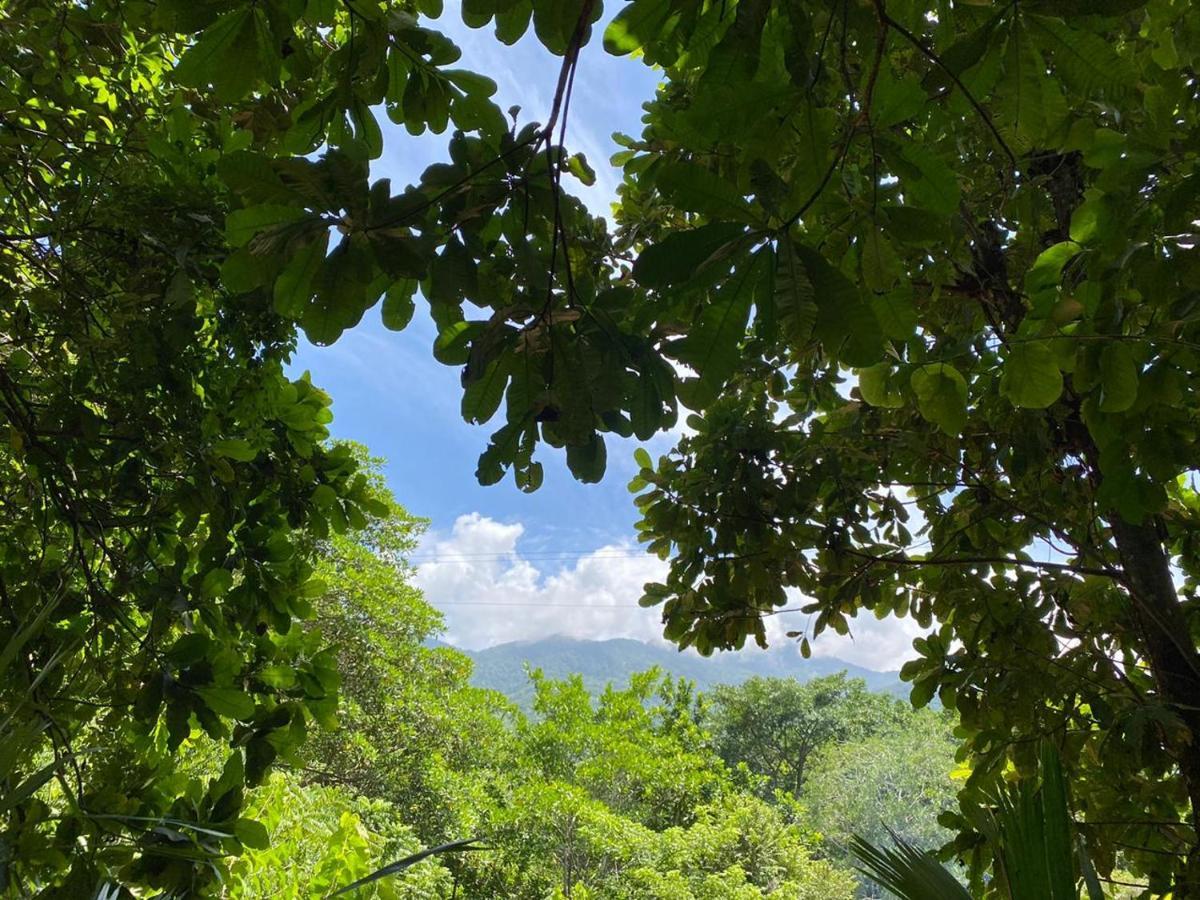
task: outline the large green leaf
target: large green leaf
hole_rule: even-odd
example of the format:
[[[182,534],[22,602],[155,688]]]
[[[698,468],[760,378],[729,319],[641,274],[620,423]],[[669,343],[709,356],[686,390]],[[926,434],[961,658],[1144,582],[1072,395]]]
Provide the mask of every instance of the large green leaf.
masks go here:
[[[731,251],[745,231],[744,225],[725,222],[713,222],[693,230],[670,233],[664,240],[645,249],[638,256],[633,265],[633,275],[646,288],[659,289],[690,280],[710,263],[716,263]]]
[[[685,380],[680,387],[681,398],[692,409],[702,409],[713,401],[737,366],[740,342],[744,337],[755,292],[764,289],[764,275],[768,273],[773,254],[765,247],[749,258],[743,258],[737,269],[719,289],[712,293],[708,302],[703,306],[698,320],[686,337],[675,349],[675,356],[698,372],[698,378]]]
[[[390,330],[399,331],[404,329],[411,321],[415,311],[414,295],[417,288],[417,281],[410,279],[403,279],[394,283],[386,292],[382,306],[382,319],[384,326]]]
[[[453,841],[423,850],[386,865],[359,879],[334,891],[330,896],[334,897],[357,890],[386,877],[400,872],[431,856],[446,853],[486,849],[479,845],[479,838],[472,838]]]
[[[828,355],[849,366],[869,366],[879,361],[883,354],[883,334],[874,312],[854,283],[818,253],[802,245],[793,245],[794,252],[802,264],[812,287],[817,309],[814,331]]]
[[[261,204],[233,211],[226,218],[226,238],[233,247],[240,247],[246,244],[259,233],[267,230],[281,228],[307,217],[306,211],[299,207],[274,204]]]
[[[1129,90],[1135,77],[1133,71],[1107,40],[1079,25],[1048,17],[1031,15],[1026,18],[1030,25],[1030,32],[1038,42],[1050,55],[1056,71],[1068,85],[1083,94],[1099,89],[1112,93]]]
[[[1104,412],[1121,412],[1130,408],[1135,402],[1138,392],[1138,371],[1129,343],[1115,340],[1105,345],[1100,355],[1099,368],[1101,394],[1100,399],[1100,409]]]
[[[321,270],[327,254],[330,232],[323,230],[318,236],[295,254],[276,281],[274,287],[274,308],[280,315],[297,320],[307,307],[312,296],[314,285],[318,283]]]
[[[883,362],[858,371],[858,387],[863,400],[873,406],[888,408],[898,408],[904,406],[904,395],[894,376],[892,364],[888,362]]]
[[[679,209],[704,215],[716,220],[753,221],[751,207],[735,182],[695,163],[685,162],[672,162],[664,165],[658,170],[655,182],[664,196]]]
[[[494,415],[503,399],[508,380],[508,371],[505,359],[498,359],[491,362],[480,376],[465,387],[461,405],[462,416],[468,422],[480,424],[487,422]]]
[[[618,13],[606,28],[603,38],[604,48],[608,53],[619,56],[635,52],[658,37],[671,17],[672,5],[669,0],[633,0]]]
[[[1005,358],[1000,383],[1000,391],[1016,407],[1039,409],[1047,407],[1056,402],[1062,393],[1063,383],[1062,375],[1052,350],[1047,341],[1028,341],[1013,344]]]
[[[785,239],[777,243],[776,258],[774,312],[781,333],[790,344],[798,348],[807,344],[811,339],[818,312],[813,285],[802,260],[796,251],[793,242]]]
[[[227,101],[239,100],[261,79],[272,81],[277,77],[280,63],[278,44],[271,33],[264,9],[256,4],[247,4],[228,12],[211,25],[182,57],[174,73],[176,79],[182,84],[197,88],[211,84],[218,98]]]
[[[961,433],[967,421],[968,386],[962,375],[954,366],[944,363],[931,363],[914,370],[911,377],[911,383],[918,402],[918,407],[923,417],[936,425],[949,436],[954,437]]]

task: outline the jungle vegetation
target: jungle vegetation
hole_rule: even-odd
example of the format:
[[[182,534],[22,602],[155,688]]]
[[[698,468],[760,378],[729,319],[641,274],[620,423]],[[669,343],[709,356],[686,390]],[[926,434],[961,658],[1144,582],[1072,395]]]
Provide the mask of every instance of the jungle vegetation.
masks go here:
[[[434,356],[462,370],[462,417],[493,428],[476,476],[537,490],[545,455],[560,453],[582,481],[604,476],[607,435],[646,438],[685,419],[689,429],[670,454],[639,456],[640,535],[671,571],[644,593],[670,640],[705,654],[765,639],[763,619],[799,592],[813,619],[801,646],[863,614],[913,617],[928,630],[905,672],[916,708],[937,702],[955,716],[961,780],[943,853],[960,861],[974,892],[1003,891],[1002,852],[987,826],[1000,790],[1042,782],[1047,742],[1062,772],[1076,879],[1124,870],[1149,896],[1200,897],[1200,682],[1196,441],[1200,188],[1196,63],[1200,18],[1190,0],[631,0],[599,35],[600,0],[463,0],[461,18],[509,43],[528,31],[562,60],[550,109],[511,119],[495,105],[489,75],[456,67],[459,51],[438,29],[442,0],[9,0],[0,6],[0,808],[0,882],[17,897],[218,893],[279,828],[308,835],[306,823],[255,819],[265,791],[334,791],[319,782],[270,780],[320,748],[364,757],[339,803],[338,840],[363,842],[378,751],[409,786],[437,782],[439,760],[489,747],[488,734],[546,749],[521,814],[573,803],[580,820],[612,814],[634,823],[621,859],[670,859],[681,883],[649,887],[652,896],[704,894],[706,830],[780,816],[780,842],[805,843],[760,787],[722,795],[727,760],[673,766],[684,795],[652,804],[588,780],[589,756],[556,731],[555,716],[581,717],[577,685],[543,685],[538,718],[506,724],[420,701],[424,685],[462,670],[453,656],[412,654],[373,672],[336,613],[361,601],[379,558],[394,569],[401,554],[384,526],[396,512],[355,450],[329,442],[330,397],[284,369],[300,335],[327,345],[375,308],[388,328],[404,329],[420,301],[439,327]],[[592,40],[662,74],[641,134],[621,137],[623,182],[611,222],[591,215],[570,189],[595,177],[591,163],[564,145],[580,48]],[[640,683],[601,701],[645,710],[644,728],[683,754],[706,754],[679,689]],[[370,173],[384,145],[383,117],[412,133],[446,134],[444,160],[404,187]],[[436,808],[415,803],[377,833],[400,845]],[[801,883],[828,860],[789,849],[776,883]],[[487,802],[465,796],[455,815],[489,816]],[[394,678],[394,707],[362,702]],[[454,865],[484,866],[485,853],[463,849]],[[796,770],[764,773],[784,790]]]

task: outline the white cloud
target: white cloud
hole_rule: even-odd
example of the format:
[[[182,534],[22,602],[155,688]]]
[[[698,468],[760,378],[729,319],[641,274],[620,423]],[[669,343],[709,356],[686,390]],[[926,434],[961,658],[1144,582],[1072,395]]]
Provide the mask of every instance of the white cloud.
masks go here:
[[[913,638],[926,633],[911,617],[899,618],[891,615],[880,621],[872,613],[864,611],[849,621],[850,635],[843,637],[827,631],[811,643],[813,657],[832,657],[870,669],[883,671],[897,669],[917,655],[912,646]]]
[[[589,639],[625,637],[650,642],[662,642],[659,610],[637,607],[644,583],[665,577],[667,564],[641,551],[633,542],[610,543],[586,552],[523,551],[517,546],[525,534],[524,525],[503,523],[477,513],[460,516],[449,533],[431,532],[415,553],[416,581],[428,600],[446,613],[447,641],[471,650],[509,641],[537,639],[557,634]],[[895,669],[912,656],[911,639],[921,632],[912,620],[891,618],[880,621],[866,614],[851,622],[853,638],[826,633],[812,643],[813,653],[880,670]],[[787,614],[768,618],[768,638],[773,647],[787,644],[785,631],[804,628],[804,615]]]
[[[476,513],[458,517],[449,535],[433,533],[421,545],[413,558],[418,565],[416,581],[428,600],[446,613],[448,641],[472,649],[513,640],[534,639],[555,634],[594,639],[625,637],[648,641],[661,640],[658,611],[637,607],[644,583],[664,577],[667,564],[642,552],[632,542],[605,545],[582,555],[532,551],[526,559],[516,549],[525,529],[521,524],[504,524]],[[548,574],[543,569],[565,563],[561,569]]]

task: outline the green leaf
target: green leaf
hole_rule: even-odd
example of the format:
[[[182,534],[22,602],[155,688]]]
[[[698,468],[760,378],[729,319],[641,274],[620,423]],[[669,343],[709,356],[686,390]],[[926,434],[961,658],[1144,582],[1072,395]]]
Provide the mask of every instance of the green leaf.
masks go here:
[[[247,441],[243,439],[226,439],[214,442],[213,451],[218,455],[234,459],[238,461],[247,462],[253,461],[257,457],[258,451]]]
[[[233,582],[233,575],[229,570],[217,567],[210,570],[206,573],[201,582],[200,589],[201,594],[207,598],[217,598],[228,592]]]
[[[1058,754],[1050,740],[1042,742],[1040,758],[1042,785],[1040,794],[1043,843],[1050,889],[1047,895],[1053,900],[1078,900],[1073,862],[1073,844],[1071,836],[1071,824],[1066,782]]]
[[[399,331],[407,327],[411,321],[415,311],[414,297],[417,287],[417,282],[412,279],[402,279],[392,284],[387,291],[382,306],[382,319],[384,326],[390,330]]]
[[[265,667],[256,674],[259,680],[270,687],[278,689],[287,689],[295,686],[297,679],[296,671],[291,665],[274,665]]]
[[[1085,95],[1096,90],[1119,93],[1129,90],[1135,78],[1135,74],[1124,60],[1104,38],[1083,28],[1046,16],[1029,15],[1024,18],[1030,25],[1030,32],[1049,54],[1057,76],[1077,92]]]
[[[5,795],[0,795],[0,812],[4,812],[19,806],[31,797],[53,778],[59,764],[57,760],[53,760],[36,771],[19,784],[7,790]]]
[[[300,318],[311,299],[314,285],[318,279],[328,251],[329,231],[323,230],[318,234],[317,238],[300,249],[292,258],[276,280],[273,291],[274,308],[280,315],[294,320]]]
[[[509,9],[497,13],[496,18],[495,33],[498,40],[507,45],[513,45],[524,35],[528,28],[531,19],[533,7],[530,0],[518,0]]]
[[[966,425],[968,392],[967,384],[961,373],[951,365],[943,363],[931,363],[914,370],[911,377],[911,384],[918,401],[918,408],[924,418],[938,426],[943,432],[952,437],[958,436]]]
[[[491,97],[497,92],[497,84],[493,79],[477,73],[461,69],[448,69],[442,71],[441,75],[467,94],[485,97]]]
[[[1025,277],[1025,289],[1032,299],[1036,311],[1048,312],[1048,306],[1056,296],[1065,265],[1081,251],[1080,246],[1073,241],[1064,241],[1051,246],[1039,255]]]
[[[186,667],[198,662],[212,651],[213,643],[209,637],[203,634],[194,632],[181,635],[173,644],[167,654],[168,658],[177,666]]]
[[[246,247],[242,247],[230,254],[221,265],[220,274],[221,282],[231,294],[247,293],[263,286],[271,274],[269,269],[263,264],[263,260],[255,255]]]
[[[568,445],[566,449],[566,457],[568,466],[573,476],[583,482],[594,483],[601,481],[606,468],[606,449],[603,437],[594,432],[590,440],[584,445]]]
[[[1070,225],[1070,237],[1073,242],[1083,244],[1093,240],[1102,241],[1108,238],[1119,225],[1107,195],[1096,192],[1089,196],[1077,207],[1072,215]]]
[[[447,843],[421,851],[389,864],[352,883],[340,888],[332,893],[330,897],[335,897],[361,888],[378,880],[401,871],[413,865],[430,856],[450,852],[481,850],[486,848],[474,846],[479,843],[478,838],[471,838]]]
[[[882,205],[881,209],[890,225],[889,234],[892,239],[902,244],[923,245],[946,241],[950,232],[946,216],[923,208],[905,205]]]
[[[900,261],[891,242],[882,230],[872,226],[860,239],[860,261],[863,284],[868,290],[877,294],[890,290],[895,286],[901,274]]]
[[[679,209],[702,214],[716,220],[730,220],[753,221],[751,207],[735,183],[728,180],[695,163],[685,162],[674,162],[663,165],[657,172],[655,183],[666,199]]]
[[[446,365],[465,365],[469,358],[471,341],[486,328],[486,323],[458,321],[448,325],[440,331],[435,341],[433,351],[436,359]]]
[[[889,128],[917,115],[928,101],[927,95],[919,80],[913,76],[896,77],[890,65],[883,65],[880,69],[875,87],[871,112],[872,126],[878,129]]]
[[[1105,345],[1101,353],[1099,367],[1101,393],[1099,407],[1101,411],[1112,413],[1125,411],[1133,405],[1137,397],[1138,389],[1138,370],[1128,343],[1114,340]]]
[[[769,269],[770,253],[763,250],[745,260],[720,289],[713,293],[702,309],[698,320],[687,336],[674,349],[676,357],[695,370],[700,377],[686,380],[680,387],[681,397],[691,409],[702,409],[714,400],[736,367],[739,357],[739,345],[744,336],[755,292],[760,288],[763,274]]]
[[[893,377],[892,363],[883,362],[874,366],[858,370],[858,387],[863,400],[873,406],[884,408],[901,408],[904,404],[903,392]]]
[[[849,849],[858,862],[860,871],[902,900],[971,900],[971,896],[952,873],[941,864],[930,852],[920,850],[900,837],[892,834],[893,849],[878,848],[859,835],[852,835]]]
[[[617,56],[627,55],[641,49],[660,35],[672,14],[672,4],[667,0],[634,0],[620,10],[607,27],[603,37],[603,46],[608,53]]]
[[[503,399],[508,380],[508,368],[503,359],[496,359],[489,364],[480,377],[466,385],[461,402],[461,412],[464,419],[470,423],[481,424],[487,422],[494,415]]]
[[[316,344],[328,345],[337,340],[345,329],[357,325],[365,312],[381,295],[389,282],[385,275],[381,280],[373,256],[361,235],[350,234],[343,237],[337,248],[327,256],[321,271],[316,293],[305,312],[301,324],[309,339]]]
[[[551,53],[561,56],[567,52],[585,5],[584,0],[533,0],[533,19],[535,31],[540,41]],[[596,21],[602,10],[602,4],[594,2],[591,6],[590,22]],[[590,34],[590,26],[585,26],[582,36],[585,43]]]
[[[596,173],[590,166],[582,153],[577,153],[570,156],[567,161],[568,171],[577,178],[580,182],[586,186],[593,186],[596,182]]]
[[[277,43],[273,38],[263,9],[256,5],[248,5],[228,12],[206,29],[194,45],[184,53],[174,71],[174,77],[181,84],[200,89],[211,83],[218,98],[227,102],[237,100],[249,92],[260,79],[274,82],[278,75],[280,60]]]
[[[291,224],[308,215],[303,208],[273,204],[260,204],[231,212],[226,219],[226,238],[232,247],[239,247],[245,245],[257,234],[265,230]]]
[[[1000,382],[1000,391],[1015,407],[1039,409],[1048,407],[1058,400],[1063,388],[1063,379],[1048,341],[1014,343],[1005,359]]]
[[[234,835],[244,846],[253,849],[267,849],[270,845],[270,836],[266,826],[257,821],[246,818],[239,818],[234,826]]]
[[[953,167],[945,165],[944,159],[930,150],[912,141],[901,146],[895,159],[901,186],[906,202],[935,215],[946,217],[953,215],[958,208],[960,196],[957,174]]]
[[[782,333],[793,347],[801,347],[810,342],[818,313],[813,285],[792,241],[784,239],[777,243],[777,262],[774,276],[775,294],[775,317],[779,321]]]
[[[772,5],[771,0],[740,0],[735,9],[733,20],[717,45],[711,52],[700,83],[700,90],[704,91],[714,86],[722,87],[751,81],[757,73],[761,56],[764,29]]]
[[[261,784],[268,772],[271,764],[278,755],[278,751],[266,737],[257,737],[250,740],[246,746],[245,752],[246,758],[246,784],[251,787],[255,787]]]
[[[242,689],[231,687],[206,687],[197,689],[196,692],[213,712],[220,716],[237,719],[248,719],[253,717],[256,707],[254,699]]]
[[[1023,5],[1027,4],[1030,10],[1042,11],[1062,17],[1079,16],[1120,16],[1144,7],[1148,0],[1024,0]]]
[[[871,307],[863,298],[857,287],[838,269],[813,250],[794,244],[794,250],[803,265],[813,289],[818,312],[813,331],[822,343],[827,354],[848,366],[866,367],[879,361],[883,354],[883,335],[877,319]]]
[[[894,340],[903,341],[911,339],[915,334],[918,321],[917,313],[913,300],[911,287],[900,287],[892,291],[871,297],[870,304],[885,335]]]
[[[1061,80],[1047,75],[1047,64],[1025,25],[1013,28],[1008,40],[1004,62],[1004,74],[990,107],[999,126],[1005,129],[1018,147],[1035,148],[1043,145],[1049,135],[1059,127],[1067,114],[1067,103],[1060,88]]]
[[[639,254],[633,265],[633,274],[639,283],[650,289],[660,289],[689,280],[709,264],[724,258],[745,233],[744,225],[725,222],[713,222],[693,230],[673,232],[659,243],[648,247]]]

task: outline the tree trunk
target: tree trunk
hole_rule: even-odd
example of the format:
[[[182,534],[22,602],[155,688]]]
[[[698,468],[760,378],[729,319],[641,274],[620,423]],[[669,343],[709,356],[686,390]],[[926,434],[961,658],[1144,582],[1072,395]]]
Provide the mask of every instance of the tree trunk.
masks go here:
[[[1113,514],[1110,524],[1133,601],[1133,612],[1150,668],[1162,698],[1182,720],[1190,732],[1190,740],[1177,744],[1177,760],[1191,802],[1191,823],[1197,835],[1187,857],[1184,881],[1175,892],[1175,898],[1200,898],[1200,659],[1171,577],[1168,557],[1153,522],[1134,525]]]

